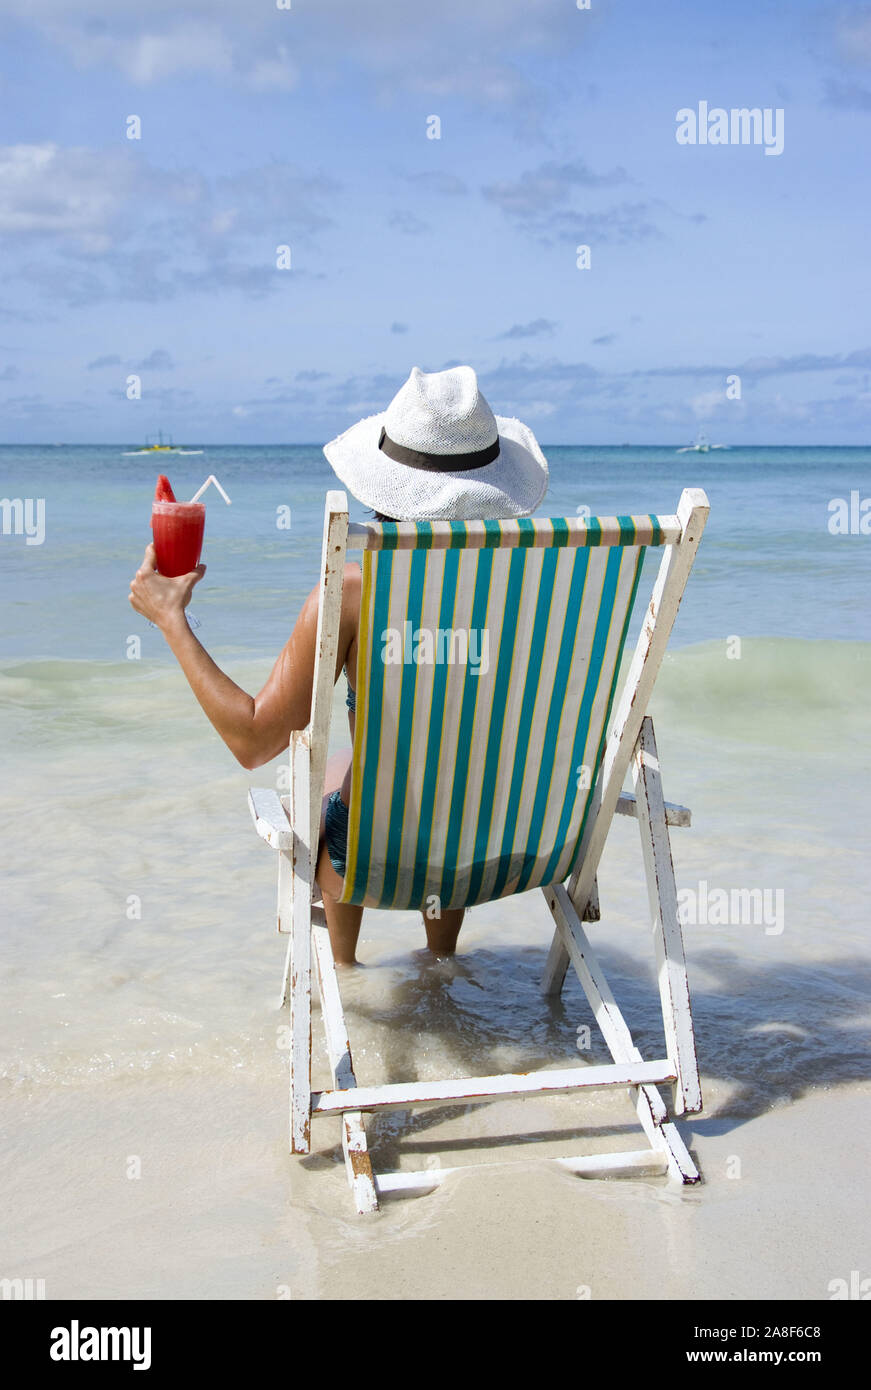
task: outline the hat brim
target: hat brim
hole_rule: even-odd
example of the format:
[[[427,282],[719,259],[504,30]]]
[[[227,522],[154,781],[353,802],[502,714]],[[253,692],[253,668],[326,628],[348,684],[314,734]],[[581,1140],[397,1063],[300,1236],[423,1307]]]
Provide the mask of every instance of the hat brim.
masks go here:
[[[448,519],[471,520],[505,519],[531,514],[541,502],[548,487],[548,465],[531,429],[516,419],[496,416],[500,448],[498,458],[478,469],[453,472],[431,471],[394,461],[378,448],[386,411],[360,421],[324,446],[324,454],[339,479],[362,504],[396,520]]]

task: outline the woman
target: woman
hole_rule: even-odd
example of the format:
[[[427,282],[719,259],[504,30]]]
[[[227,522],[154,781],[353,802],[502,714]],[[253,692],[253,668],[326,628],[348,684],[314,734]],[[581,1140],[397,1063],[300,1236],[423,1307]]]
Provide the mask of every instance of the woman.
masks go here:
[[[527,516],[539,505],[547,488],[548,466],[532,432],[517,420],[495,417],[479,389],[474,369],[464,366],[429,374],[414,369],[385,412],[359,422],[324,448],[325,456],[344,485],[381,520],[489,519]],[[193,589],[207,571],[205,565],[180,578],[167,578],[156,572],[154,547],[150,544],[129,591],[133,608],[160,628],[206,715],[242,766],[252,771],[285,751],[293,731],[305,728],[310,718],[318,611],[318,586],[310,593],[288,641],[261,692],[252,698],[220,670],[191,631],[184,613]],[[363,908],[338,902],[343,887],[351,777],[349,749],[328,760],[316,872],[336,963],[353,965]],[[358,563],[346,564],[335,677],[346,669],[350,726],[352,739],[362,572]],[[428,947],[439,955],[454,953],[464,911],[452,910],[433,920],[424,917]]]

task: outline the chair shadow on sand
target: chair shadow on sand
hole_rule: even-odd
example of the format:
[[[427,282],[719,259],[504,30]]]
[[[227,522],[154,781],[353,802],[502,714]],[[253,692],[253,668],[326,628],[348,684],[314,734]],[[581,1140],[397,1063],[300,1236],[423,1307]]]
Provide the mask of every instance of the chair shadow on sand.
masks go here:
[[[728,1085],[730,1092],[711,1113],[686,1118],[687,1136],[726,1134],[779,1103],[797,1101],[810,1090],[871,1078],[871,1025],[862,1023],[871,989],[871,963],[857,956],[803,963],[749,961],[731,948],[694,950],[689,962],[692,1008],[703,1082]],[[378,1075],[368,1076],[358,1061],[360,1084],[425,1079],[425,1052],[437,1050],[440,1066],[464,1075],[472,1057],[479,1074],[501,1070],[532,1071],[545,1066],[607,1062],[608,1052],[578,981],[569,977],[562,997],[546,997],[538,987],[548,951],[543,947],[477,947],[450,960],[436,960],[421,950],[380,961],[374,970],[401,969],[404,977],[382,1005],[367,1003],[365,970],[345,1005],[358,1030],[363,1022],[378,1033]],[[429,1129],[468,1112],[469,1102],[370,1116],[369,1135],[382,1160],[396,1162],[401,1154],[462,1153],[602,1132],[600,1117],[595,1130],[584,1127],[584,1099],[562,1097],[567,1124],[549,1132],[489,1134],[429,1144],[424,1137]],[[663,1049],[662,1022],[654,973],[648,962],[603,943],[600,956],[610,982],[623,1001],[625,1017],[640,1051]],[[302,1160],[304,1166],[321,1167],[336,1160],[322,1151]],[[608,1125],[611,1134],[636,1132],[630,1107],[624,1124]],[[578,1052],[577,1028],[589,1025],[590,1047]],[[475,1110],[495,1103],[478,1100]]]

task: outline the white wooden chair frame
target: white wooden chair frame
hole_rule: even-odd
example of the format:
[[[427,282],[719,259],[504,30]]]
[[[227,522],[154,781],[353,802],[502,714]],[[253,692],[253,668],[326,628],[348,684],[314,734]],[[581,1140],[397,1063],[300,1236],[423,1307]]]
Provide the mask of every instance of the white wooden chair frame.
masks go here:
[[[406,1082],[358,1087],[323,909],[314,905],[316,864],[349,525],[345,493],[327,493],[311,721],[291,739],[291,797],[282,799],[273,791],[251,790],[249,802],[258,834],[278,851],[278,930],[289,935],[282,1004],[290,1003],[290,1148],[297,1155],[310,1152],[312,1117],[340,1116],[347,1176],[359,1213],[376,1210],[380,1193],[434,1187],[457,1169],[445,1168],[373,1174],[363,1122],[364,1113],[413,1105],[627,1087],[649,1145],[643,1149],[546,1160],[585,1177],[664,1173],[680,1183],[696,1183],[700,1176],[656,1088],[670,1084],[675,1116],[701,1111],[702,1101],[668,827],[690,825],[690,811],[664,801],[653,726],[646,710],[710,508],[703,490],[685,489],[678,508],[679,538],[665,547],[655,585],[608,736],[596,789],[596,798],[569,882],[541,888],[556,925],[542,981],[545,993],[560,993],[569,964],[573,966],[614,1061],[606,1065],[578,1065],[567,1069],[425,1082]],[[637,817],[641,837],[667,1053],[664,1058],[645,1062],[633,1041],[582,924],[600,918],[596,874],[614,813]],[[319,987],[332,1089],[314,1092],[311,1083],[311,994],[312,958]],[[622,793],[631,766],[635,795]]]

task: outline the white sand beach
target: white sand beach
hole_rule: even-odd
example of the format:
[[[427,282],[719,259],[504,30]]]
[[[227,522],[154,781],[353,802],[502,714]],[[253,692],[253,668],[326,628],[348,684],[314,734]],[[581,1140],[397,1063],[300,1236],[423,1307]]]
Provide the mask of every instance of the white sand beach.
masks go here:
[[[575,1299],[828,1299],[831,1281],[868,1273],[867,1151],[871,1140],[871,1086],[816,1087],[800,1098],[738,1121],[727,1114],[729,1088],[702,1072],[707,1115],[681,1127],[703,1174],[703,1184],[678,1190],[658,1179],[587,1181],[512,1152],[517,1165],[454,1176],[429,1195],[387,1200],[375,1216],[354,1215],[335,1134],[325,1129],[310,1158],[293,1160],[285,1152],[286,1109],[282,1085],[254,1084],[237,1068],[218,1079],[177,1084],[147,1099],[147,1126],[136,1082],[123,1082],[85,1100],[80,1093],[56,1095],[37,1107],[6,1101],[5,1114],[20,1157],[7,1176],[4,1268],[46,1280],[46,1297],[86,1299],[370,1299],[374,1300]],[[486,1134],[511,1125],[570,1135],[542,1148],[573,1152],[571,1132],[581,1121],[556,1100],[502,1104],[476,1116]],[[426,1129],[411,1125],[416,1165],[458,1126],[428,1121]],[[473,1163],[509,1156],[483,1141],[456,1160]],[[142,1156],[142,1179],[126,1178],[128,1154]]]

